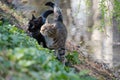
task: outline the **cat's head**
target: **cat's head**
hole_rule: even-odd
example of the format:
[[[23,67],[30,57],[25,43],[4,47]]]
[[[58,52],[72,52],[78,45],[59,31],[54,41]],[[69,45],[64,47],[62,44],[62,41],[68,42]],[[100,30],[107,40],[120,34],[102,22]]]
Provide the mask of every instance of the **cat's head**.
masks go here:
[[[32,14],[32,18],[28,23],[28,31],[33,32],[39,31],[41,27],[43,24],[42,17],[37,18],[33,15]]]
[[[54,36],[55,36],[57,30],[55,26],[55,24],[45,23],[46,24],[42,25],[40,32],[42,35],[51,37]]]

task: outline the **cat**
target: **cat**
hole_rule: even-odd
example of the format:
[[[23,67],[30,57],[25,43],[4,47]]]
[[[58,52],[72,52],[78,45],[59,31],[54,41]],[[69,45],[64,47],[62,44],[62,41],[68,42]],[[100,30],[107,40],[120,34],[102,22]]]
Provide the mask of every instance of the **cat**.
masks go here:
[[[49,6],[51,7],[55,9],[53,10],[57,12],[53,14],[56,14],[54,16],[54,20],[60,21],[63,22],[61,10],[57,5],[51,2],[48,2],[44,5]],[[58,19],[60,20],[57,20]]]
[[[43,12],[39,18],[37,18],[33,15],[32,14],[32,19],[29,21],[28,26],[28,31],[31,32],[31,36],[37,40],[38,44],[43,44],[41,45],[45,48],[47,48],[47,47],[44,36],[39,32],[41,28],[41,26],[46,22],[46,18],[49,17],[47,16],[53,13],[53,10],[47,10]]]
[[[48,4],[51,3],[54,5],[52,7],[54,8],[54,22],[53,23],[49,23],[47,22],[43,25],[42,26],[40,31],[43,36],[45,37],[46,43],[48,48],[51,49],[55,50],[55,54],[58,60],[62,62],[63,63],[67,62],[66,61],[65,56],[65,45],[67,37],[67,30],[63,22],[62,15],[62,14],[59,7],[57,7],[54,3],[50,2],[46,3],[47,6],[52,6],[50,5]]]

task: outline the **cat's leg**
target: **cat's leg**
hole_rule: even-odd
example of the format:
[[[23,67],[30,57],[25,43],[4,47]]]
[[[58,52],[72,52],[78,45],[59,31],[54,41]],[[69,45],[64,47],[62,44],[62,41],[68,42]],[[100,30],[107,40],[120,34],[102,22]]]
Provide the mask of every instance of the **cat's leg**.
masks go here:
[[[46,42],[44,38],[42,41],[42,44],[44,48],[48,48]]]
[[[56,50],[56,53],[55,53],[57,57],[58,60],[64,64],[65,64],[67,60],[66,61],[65,54],[65,48],[58,48],[60,49]]]

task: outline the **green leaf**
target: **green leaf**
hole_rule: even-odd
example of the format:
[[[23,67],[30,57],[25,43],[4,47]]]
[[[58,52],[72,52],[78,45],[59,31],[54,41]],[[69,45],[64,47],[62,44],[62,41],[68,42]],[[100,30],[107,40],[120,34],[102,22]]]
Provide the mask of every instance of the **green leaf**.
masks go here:
[[[80,71],[79,75],[82,76],[86,75],[91,71],[87,70],[83,70],[81,71]]]

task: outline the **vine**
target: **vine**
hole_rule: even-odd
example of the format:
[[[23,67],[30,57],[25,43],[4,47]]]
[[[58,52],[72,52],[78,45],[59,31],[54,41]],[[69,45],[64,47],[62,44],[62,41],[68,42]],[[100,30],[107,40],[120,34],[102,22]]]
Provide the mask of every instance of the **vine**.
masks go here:
[[[114,5],[113,3],[114,7],[114,13],[113,11],[114,14],[113,15],[114,19],[118,22],[117,25],[118,23],[118,28],[120,31],[120,0],[114,0]]]
[[[101,12],[101,18],[102,16],[101,21],[101,28],[104,28],[106,24],[106,17],[108,22],[109,20],[109,24],[112,24],[113,20],[113,16],[115,21],[116,20],[118,23],[118,27],[120,31],[120,22],[119,24],[120,20],[120,0],[100,0],[99,6],[101,6],[99,8]],[[111,9],[111,7],[112,7],[112,8]]]
[[[112,24],[113,18],[114,16],[114,18],[118,23],[117,22],[118,26],[118,27],[120,31],[120,22],[119,24],[120,20],[120,0],[99,0],[99,8],[101,15],[100,13],[101,19],[101,25],[100,23],[101,27],[100,25],[99,29],[102,30],[105,28],[106,24],[106,21],[109,21],[107,23],[110,24]],[[95,1],[93,0],[87,0],[85,1],[88,9],[90,6],[92,6],[92,1]]]
[[[105,22],[104,18],[107,11],[107,6],[105,4],[105,0],[101,0],[99,4],[99,8],[101,12],[101,28],[104,28],[105,26]]]

